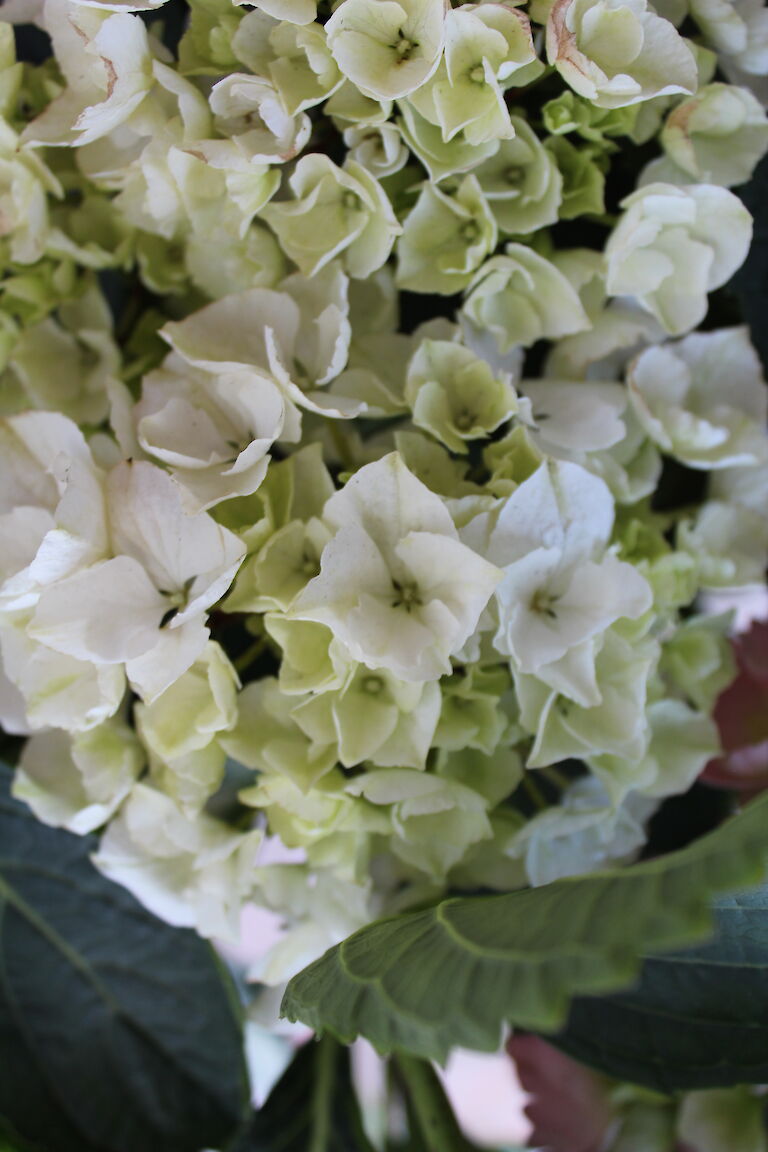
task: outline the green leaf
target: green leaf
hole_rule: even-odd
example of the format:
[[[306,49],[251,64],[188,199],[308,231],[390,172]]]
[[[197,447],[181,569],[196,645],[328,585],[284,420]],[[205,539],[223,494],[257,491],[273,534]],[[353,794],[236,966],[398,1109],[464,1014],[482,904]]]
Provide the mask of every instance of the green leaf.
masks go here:
[[[172,928],[147,913],[128,892],[102,877],[88,861],[96,841],[46,827],[9,794],[11,772],[0,764],[0,1068],[0,1128],[9,1140],[55,1152],[196,1152],[203,1147],[221,1147],[235,1138],[249,1101],[239,1011],[230,981],[209,945],[189,931]]]
[[[768,1082],[768,886],[753,891],[723,898],[715,903],[717,932],[712,941],[694,949],[645,960],[639,984],[630,991],[601,999],[585,998],[574,1000],[566,1030],[550,1040],[570,1055],[610,1075],[664,1092]]]
[[[766,876],[767,794],[721,827],[682,851],[629,867],[561,881],[539,888],[501,895],[450,899],[428,910],[393,917],[363,928],[297,975],[289,984],[283,1003],[283,1014],[348,1041],[361,1034],[381,1052],[404,1051],[443,1061],[453,1045],[489,1051],[497,1049],[503,1020],[534,1030],[554,1031],[563,1025],[572,996],[616,991],[634,980],[644,953],[681,947],[705,937],[712,927],[710,903],[714,893],[738,890]]]
[[[349,1051],[335,1043],[329,1036],[318,1042],[312,1041],[301,1049],[270,1094],[264,1106],[254,1116],[248,1132],[231,1152],[374,1152],[363,1130],[359,1107],[351,1081]]]

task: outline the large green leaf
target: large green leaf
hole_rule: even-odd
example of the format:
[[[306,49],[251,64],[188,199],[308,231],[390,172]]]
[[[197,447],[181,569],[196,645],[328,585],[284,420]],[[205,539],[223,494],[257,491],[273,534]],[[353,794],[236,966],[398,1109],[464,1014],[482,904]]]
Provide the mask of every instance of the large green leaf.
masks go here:
[[[248,1132],[238,1143],[233,1152],[374,1152],[363,1131],[359,1108],[351,1081],[349,1051],[327,1037],[318,1042],[310,1042],[301,1049],[270,1094],[263,1108],[255,1114]]]
[[[49,1152],[196,1152],[203,1147],[223,1147],[239,1130],[248,1098],[239,1012],[230,982],[209,945],[189,931],[171,928],[145,911],[128,892],[103,878],[87,859],[96,843],[39,824],[26,807],[9,796],[10,771],[0,764],[0,1119],[7,1134]]]
[[[554,1031],[563,1025],[572,996],[615,991],[632,983],[645,953],[684,946],[706,937],[712,926],[710,905],[713,894],[741,889],[765,877],[768,848],[768,794],[714,832],[679,852],[630,867],[561,881],[540,888],[501,895],[451,899],[425,911],[393,917],[363,928],[297,975],[290,983],[282,1006],[285,1015],[348,1040],[362,1034],[381,1052],[400,1050],[443,1061],[453,1045],[492,1051],[498,1046],[503,1020],[534,1030]]]
[[[566,1029],[552,1041],[571,1055],[613,1076],[664,1091],[768,1082],[768,886],[753,891],[723,898],[715,902],[717,931],[713,941],[691,950],[646,959],[638,985],[627,992],[604,998],[583,998],[574,1000]]]

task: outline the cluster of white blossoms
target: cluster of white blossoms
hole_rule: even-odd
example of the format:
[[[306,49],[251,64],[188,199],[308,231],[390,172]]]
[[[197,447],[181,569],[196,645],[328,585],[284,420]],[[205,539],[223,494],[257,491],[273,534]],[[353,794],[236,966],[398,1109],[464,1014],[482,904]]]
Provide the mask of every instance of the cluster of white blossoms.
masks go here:
[[[365,921],[449,891],[508,890],[634,858],[661,799],[685,791],[719,749],[712,704],[733,676],[728,617],[697,612],[700,591],[762,583],[768,551],[768,392],[746,328],[708,316],[709,294],[727,284],[749,252],[752,219],[735,192],[767,150],[768,10],[745,0],[531,0],[529,13],[505,0],[450,5],[447,0],[188,0],[180,42],[162,0],[10,0],[0,11],[0,708],[5,732],[26,737],[13,788],[45,823],[101,835],[96,864],[166,919],[216,937],[233,936],[249,901],[278,912],[287,932],[258,975],[275,986]],[[41,64],[16,62],[15,23],[35,19],[53,54]],[[688,477],[679,501],[671,479]]]

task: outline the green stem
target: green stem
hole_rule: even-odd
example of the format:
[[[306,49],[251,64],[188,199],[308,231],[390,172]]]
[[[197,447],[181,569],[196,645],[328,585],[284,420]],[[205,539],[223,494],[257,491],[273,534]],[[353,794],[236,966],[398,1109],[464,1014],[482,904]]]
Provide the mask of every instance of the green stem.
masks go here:
[[[538,810],[544,810],[549,806],[545,796],[530,775],[530,770],[526,770],[522,779],[522,783],[530,798]]]
[[[570,786],[571,782],[565,774],[553,766],[546,766],[536,770],[542,773],[543,777],[547,779],[561,790],[564,791]]]
[[[417,1123],[425,1152],[467,1152],[468,1145],[459,1128],[439,1080],[431,1065],[427,1062],[406,1054],[397,1054],[396,1063],[411,1105],[411,1112]]]
[[[259,656],[266,646],[266,637],[262,635],[250,644],[233,662],[236,671],[240,673],[247,669],[254,660]]]
[[[337,1058],[337,1042],[329,1035],[325,1035],[317,1043],[317,1054],[313,1086],[312,1129],[312,1137],[308,1152],[327,1152],[331,1147],[330,1141],[331,1133],[331,1105]]]

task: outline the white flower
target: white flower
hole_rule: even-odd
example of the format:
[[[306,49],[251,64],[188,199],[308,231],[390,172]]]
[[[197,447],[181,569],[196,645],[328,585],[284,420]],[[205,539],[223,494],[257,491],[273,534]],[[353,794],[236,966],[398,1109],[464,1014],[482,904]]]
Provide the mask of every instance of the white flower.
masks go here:
[[[440,713],[441,697],[439,686],[435,682],[417,683],[402,681],[383,669],[374,672],[360,665],[354,665],[348,670],[340,688],[324,691],[296,704],[292,714],[300,727],[315,743],[338,744],[338,760],[345,767],[352,767],[367,760],[379,766],[424,769]]]
[[[363,405],[319,391],[341,372],[346,362],[350,338],[348,280],[335,262],[308,279],[298,272],[280,283],[278,290],[253,289],[215,301],[180,322],[166,323],[161,334],[187,363],[221,379],[225,396],[230,387],[226,380],[243,380],[250,376],[252,401],[261,405],[259,424],[271,414],[274,430],[277,425],[275,403],[268,399],[268,381],[279,389],[285,405],[282,438],[297,441],[301,426],[299,408],[337,417],[357,415]],[[253,409],[248,418],[255,424],[256,415]],[[243,427],[243,413],[237,420]]]
[[[589,328],[590,322],[575,289],[554,264],[523,244],[511,243],[506,246],[505,255],[493,257],[482,266],[471,281],[464,311],[473,324],[494,334],[500,351],[507,352],[516,344],[529,345],[542,338],[552,339]]]
[[[507,4],[489,0],[483,3],[462,5],[449,10],[445,18],[445,55],[433,77],[408,98],[423,118],[440,128],[444,142],[451,142],[460,132],[469,144],[477,145],[513,136],[514,132],[504,98],[504,89],[533,79],[541,68],[533,43],[528,18],[519,10]]]
[[[768,118],[760,102],[748,89],[715,82],[701,88],[694,97],[682,102],[668,115],[659,138],[667,155],[681,171],[682,178],[725,186],[737,185],[749,181],[757,164],[768,149]]]
[[[620,618],[638,618],[651,607],[652,597],[648,583],[632,566],[617,559],[607,548],[613,523],[613,501],[605,483],[574,463],[544,464],[509,497],[498,512],[488,537],[488,556],[505,571],[497,590],[499,624],[494,643],[499,652],[511,657],[512,667],[540,678],[585,706],[599,703],[600,691],[595,676],[595,639]]]
[[[638,417],[649,435],[661,449],[694,468],[712,469],[759,463],[764,450],[766,421],[768,417],[768,393],[757,354],[751,344],[747,328],[731,328],[709,333],[693,333],[681,341],[648,349],[639,356],[630,369],[628,380],[630,397]]]
[[[694,185],[682,188],[666,184],[652,184],[637,191],[623,201],[624,213],[609,239],[606,248],[608,292],[615,295],[630,295],[652,313],[670,334],[679,335],[696,326],[706,314],[708,293],[726,282],[741,265],[747,254],[752,234],[751,216],[740,201],[729,191],[712,185]]]
[[[379,99],[401,98],[422,85],[438,67],[443,47],[445,13],[450,10],[447,0],[342,0],[325,26],[329,47],[342,73],[366,95]]]
[[[167,474],[147,462],[120,463],[106,478],[106,508],[112,555],[46,586],[40,594],[29,629],[30,636],[65,655],[99,664],[125,664],[131,682],[145,698],[157,696],[191,665],[205,645],[208,636],[204,612],[227,591],[246,551],[244,546],[233,533],[215,523],[205,512],[188,517],[183,510],[179,491]]]
[[[51,36],[57,61],[65,76],[66,87],[26,129],[23,138],[31,143],[51,146],[86,145],[112,132],[127,121],[146,97],[154,81],[146,27],[140,18],[125,12],[110,13],[85,7],[71,0],[45,0],[44,23]]]
[[[697,73],[694,55],[672,25],[648,8],[647,0],[555,0],[547,24],[547,57],[574,90],[599,107],[616,108],[668,94],[694,92],[697,86]]]
[[[92,861],[104,875],[125,887],[154,914],[176,926],[195,927],[201,935],[238,939],[241,907],[253,891],[254,867],[262,837],[259,831],[237,832],[206,815],[189,818],[184,816],[169,797],[146,784],[137,784],[116,817],[111,822]]]
[[[433,680],[450,671],[450,656],[468,640],[499,578],[498,570],[462,544],[445,504],[410,473],[396,452],[364,467],[326,505],[323,518],[335,534],[322,553],[320,575],[311,581],[293,604],[290,615],[327,624],[356,660],[373,669],[384,668],[405,681]]]
[[[148,454],[167,466],[184,490],[185,503],[192,512],[202,511],[223,500],[253,493],[266,476],[270,449],[283,430],[285,403],[279,388],[270,380],[245,369],[231,369],[215,373],[192,367],[177,354],[171,353],[162,366],[143,378],[141,402],[133,409],[138,441]]]
[[[289,182],[294,199],[273,202],[262,209],[261,215],[275,232],[284,250],[306,276],[314,276],[332,260],[338,257],[351,277],[365,278],[382,266],[389,256],[395,238],[401,230],[386,194],[378,182],[368,171],[353,160],[348,160],[343,169],[336,166],[328,157],[318,153],[311,153],[300,158]]]
[[[528,761],[528,767],[543,767],[568,758],[589,759],[604,754],[616,756],[624,760],[639,762],[647,750],[649,734],[646,706],[648,677],[658,657],[658,644],[647,639],[631,642],[610,629],[601,640],[595,666],[595,676],[599,689],[598,703],[585,705],[563,695],[537,677],[515,672],[515,682],[523,726],[536,737]]]
[[[309,140],[312,125],[306,113],[288,114],[280,94],[270,82],[260,77],[242,73],[231,73],[215,84],[210,93],[209,102],[216,128],[225,136],[235,138],[240,148],[249,156],[252,163],[274,163],[285,162],[300,152]]]
[[[25,745],[13,783],[13,794],[31,807],[37,817],[45,823],[80,834],[91,832],[111,819],[134,785],[143,767],[144,757],[139,741],[132,730],[121,721],[113,720],[73,737],[55,730],[33,734]]]

